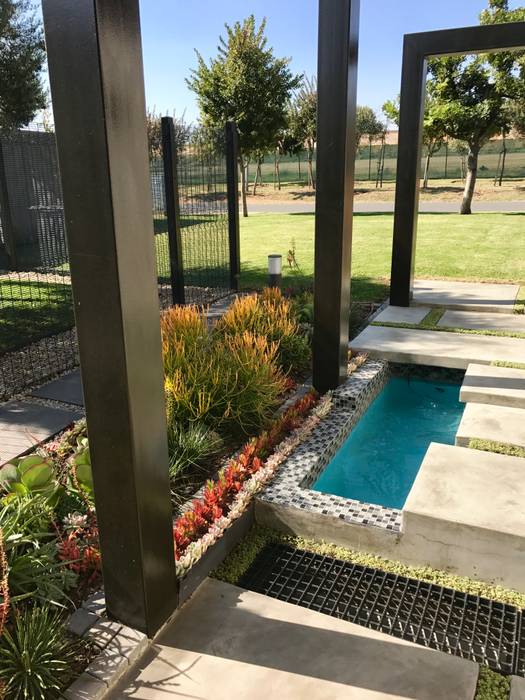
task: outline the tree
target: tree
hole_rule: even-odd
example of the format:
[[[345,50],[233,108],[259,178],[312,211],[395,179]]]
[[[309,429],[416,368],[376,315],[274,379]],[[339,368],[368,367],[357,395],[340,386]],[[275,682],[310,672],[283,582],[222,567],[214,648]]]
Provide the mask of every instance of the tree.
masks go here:
[[[296,95],[293,104],[289,113],[289,128],[291,135],[291,143],[300,146],[301,151],[304,147],[307,153],[308,173],[308,185],[315,190],[315,181],[313,173],[313,158],[315,153],[317,138],[317,85],[315,77],[308,79],[306,78],[303,85]]]
[[[430,78],[427,82],[428,92],[433,102],[432,116],[436,123],[440,123],[446,135],[466,143],[468,148],[467,161],[467,172],[460,214],[470,214],[477,175],[479,153],[484,144],[498,133],[508,133],[511,123],[508,103],[524,97],[525,77],[523,52],[500,52],[493,54],[461,57],[453,56],[429,60]],[[521,20],[525,18],[525,8],[508,10],[508,0],[489,0],[489,8],[480,14],[481,24],[487,24]]]
[[[148,144],[150,158],[158,158],[162,157],[162,136],[161,121],[162,115],[156,113],[155,106],[151,109],[147,108],[146,117],[146,124]],[[180,117],[176,116],[175,109],[172,115],[174,123],[175,141],[179,150],[188,141],[191,131],[191,125],[185,122],[184,114]]]
[[[368,137],[369,163],[369,180],[371,176],[371,158],[372,142],[383,134],[385,130],[385,125],[380,121],[372,108],[368,106],[362,106],[358,105],[356,113],[356,154],[358,150],[363,136]]]
[[[426,101],[422,135],[422,143],[425,147],[426,151],[426,155],[423,182],[423,188],[428,188],[429,171],[431,158],[438,152],[443,145],[446,134],[440,119],[436,118],[435,109],[435,103],[431,96],[427,96]],[[383,111],[387,118],[399,126],[399,97],[394,100],[387,101],[383,106]]]
[[[26,125],[33,119],[38,111],[46,107],[46,95],[40,78],[45,58],[45,49],[41,27],[34,14],[28,0],[0,0],[0,132],[6,133]]]
[[[266,19],[257,29],[255,19],[253,14],[241,23],[237,22],[232,26],[226,25],[226,38],[220,37],[217,56],[207,64],[201,55],[197,52],[198,65],[187,81],[189,88],[196,93],[203,123],[206,128],[223,128],[227,120],[236,121],[239,137],[243,211],[244,216],[248,215],[246,199],[247,180],[246,169],[251,159],[274,148],[278,134],[286,125],[286,111],[292,92],[299,87],[302,81],[302,76],[293,75],[288,67],[290,59],[275,57],[271,48],[267,48],[267,39],[265,35]]]

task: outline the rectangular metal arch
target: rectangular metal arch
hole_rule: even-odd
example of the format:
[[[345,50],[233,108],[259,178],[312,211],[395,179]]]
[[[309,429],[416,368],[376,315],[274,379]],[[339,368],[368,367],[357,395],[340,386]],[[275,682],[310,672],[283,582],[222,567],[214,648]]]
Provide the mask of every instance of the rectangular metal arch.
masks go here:
[[[241,271],[240,264],[240,234],[239,209],[238,164],[238,133],[236,124],[232,121],[227,121],[225,128],[226,154],[227,191],[228,213],[229,249],[230,271],[230,289],[238,291]]]
[[[319,0],[318,87],[318,105],[316,183],[314,305],[313,382],[317,391],[324,392],[339,385],[347,377],[353,204],[355,160],[355,133],[359,20],[359,0]]]
[[[145,105],[138,0],[44,0],[43,7],[50,79],[57,138],[81,364],[102,552],[106,607],[111,616],[152,636],[173,612],[177,597],[168,472],[168,459],[154,243],[145,118]]]
[[[185,304],[185,293],[180,213],[179,193],[177,171],[177,148],[173,118],[167,116],[161,118],[161,124],[163,159],[165,199],[168,233],[172,300],[173,304]]]
[[[485,25],[404,35],[402,76],[400,100],[399,130],[391,278],[390,304],[400,306],[409,306],[411,301],[415,257],[420,180],[421,140],[426,90],[427,58],[439,56],[512,50],[525,47],[525,22],[492,25]]]

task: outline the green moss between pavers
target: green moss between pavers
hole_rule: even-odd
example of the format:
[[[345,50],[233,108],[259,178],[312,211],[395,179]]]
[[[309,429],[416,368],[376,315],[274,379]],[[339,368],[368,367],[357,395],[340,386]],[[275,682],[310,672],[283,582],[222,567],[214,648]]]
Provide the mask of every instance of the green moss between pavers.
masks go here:
[[[441,319],[445,312],[445,307],[436,307],[431,309],[427,315],[423,318],[417,326],[422,328],[428,327],[432,328],[436,326]]]
[[[493,361],[490,363],[492,366],[496,366],[517,369],[521,369],[525,370],[525,363],[514,362],[504,361]]]
[[[432,331],[481,336],[508,337],[511,338],[525,339],[525,332],[482,329],[470,329],[442,326],[423,324],[427,317],[419,324],[388,322],[374,321],[369,325],[383,327],[389,327],[416,330]]]
[[[351,550],[332,544],[310,540],[255,525],[250,532],[233,550],[220,566],[211,575],[216,578],[235,585],[255,559],[264,546],[270,543],[283,543],[305,550],[388,572],[428,582],[512,605],[521,608],[525,608],[525,594],[494,584],[490,584],[429,567],[414,567],[367,553]]]
[[[493,671],[485,666],[481,666],[478,681],[476,692],[474,700],[508,700],[510,692],[510,678]]]
[[[500,442],[476,438],[472,438],[469,442],[469,448],[511,456],[513,456],[525,458],[525,449],[520,447]]]

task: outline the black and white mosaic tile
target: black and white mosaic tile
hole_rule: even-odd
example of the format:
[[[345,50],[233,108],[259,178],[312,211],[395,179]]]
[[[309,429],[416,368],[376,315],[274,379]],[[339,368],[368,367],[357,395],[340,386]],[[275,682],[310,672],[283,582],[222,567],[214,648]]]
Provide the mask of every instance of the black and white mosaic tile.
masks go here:
[[[258,497],[262,501],[305,510],[364,526],[375,526],[396,532],[400,531],[402,514],[399,510],[319,492],[310,488],[350,433],[370,404],[383,388],[389,377],[388,363],[380,360],[367,360],[364,365],[354,372],[345,383],[333,392],[333,408],[309,437],[282,465],[273,480]]]

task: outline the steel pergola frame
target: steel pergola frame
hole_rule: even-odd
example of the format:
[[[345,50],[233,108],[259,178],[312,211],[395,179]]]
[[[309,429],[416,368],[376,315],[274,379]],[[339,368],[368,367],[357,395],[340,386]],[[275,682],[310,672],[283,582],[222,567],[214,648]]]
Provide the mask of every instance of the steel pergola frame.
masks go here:
[[[486,25],[408,34],[404,36],[400,102],[398,149],[391,276],[390,303],[397,306],[409,306],[412,294],[417,228],[420,180],[421,144],[426,90],[427,58],[450,55],[484,53],[525,48],[525,22],[492,25]]]

